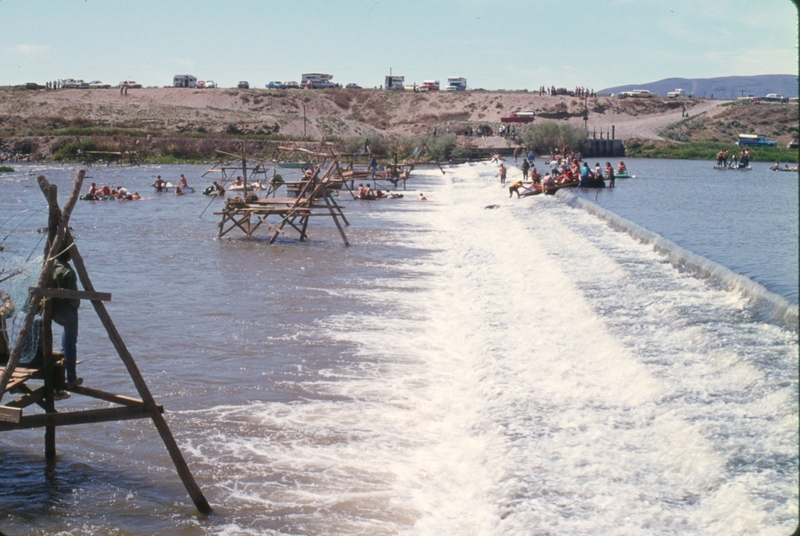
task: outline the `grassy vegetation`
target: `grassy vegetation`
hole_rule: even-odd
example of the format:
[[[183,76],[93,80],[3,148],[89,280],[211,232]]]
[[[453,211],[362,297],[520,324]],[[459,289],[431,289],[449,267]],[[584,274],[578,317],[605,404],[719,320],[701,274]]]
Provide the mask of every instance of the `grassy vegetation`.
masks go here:
[[[743,148],[732,143],[702,142],[669,143],[651,140],[632,139],[624,143],[626,156],[631,157],[706,160],[716,160],[717,151],[728,149],[730,155],[737,153]],[[800,155],[799,149],[790,149],[783,147],[748,147],[751,154],[751,161],[782,162],[798,162]]]
[[[14,170],[12,167],[8,166],[0,166],[0,172],[14,172]]]
[[[583,128],[575,127],[567,123],[558,123],[551,121],[547,121],[533,125],[523,132],[521,136],[523,145],[529,150],[533,150],[537,153],[548,154],[552,151],[554,147],[560,148],[566,145],[571,150],[578,150],[583,140],[587,139],[587,133]]]

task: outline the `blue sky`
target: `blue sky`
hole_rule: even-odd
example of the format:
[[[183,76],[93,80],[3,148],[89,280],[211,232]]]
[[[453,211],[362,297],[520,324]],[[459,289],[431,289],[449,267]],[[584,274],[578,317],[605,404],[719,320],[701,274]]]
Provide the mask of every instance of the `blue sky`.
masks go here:
[[[341,1],[291,0],[0,0],[0,86],[65,78],[98,79],[111,84],[131,78],[147,86],[170,85],[173,74],[191,74],[229,87],[244,79],[261,88],[270,80],[299,80],[302,72],[327,72],[340,84],[355,82],[366,87],[378,86],[389,72],[405,76],[407,83],[458,76],[466,77],[471,88],[502,89],[537,88],[541,85],[604,87],[651,82],[670,77],[703,78],[738,75],[798,74],[798,12],[791,0],[575,0],[563,2],[531,0],[359,0]]]

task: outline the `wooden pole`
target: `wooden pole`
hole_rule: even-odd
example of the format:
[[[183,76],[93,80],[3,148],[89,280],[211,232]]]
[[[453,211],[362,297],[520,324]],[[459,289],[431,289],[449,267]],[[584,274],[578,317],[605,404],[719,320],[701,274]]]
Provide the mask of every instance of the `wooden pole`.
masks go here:
[[[32,308],[36,309],[36,300],[40,300],[45,303],[41,328],[41,344],[44,374],[44,408],[47,413],[55,413],[54,386],[52,354],[53,350],[52,323],[52,300],[43,300],[36,296],[31,295]],[[58,233],[59,215],[57,209],[57,185],[50,185],[44,192],[47,198],[49,208],[48,227],[48,242],[46,252],[53,245]],[[45,458],[50,461],[56,458],[56,426],[46,426],[45,431]]]
[[[52,301],[46,298],[41,332],[42,342],[41,346],[43,354],[44,372],[44,401],[46,413],[56,413],[54,401],[54,384],[52,354],[53,345],[52,326]],[[45,429],[45,459],[50,460],[55,459],[56,455],[56,426],[47,426]]]

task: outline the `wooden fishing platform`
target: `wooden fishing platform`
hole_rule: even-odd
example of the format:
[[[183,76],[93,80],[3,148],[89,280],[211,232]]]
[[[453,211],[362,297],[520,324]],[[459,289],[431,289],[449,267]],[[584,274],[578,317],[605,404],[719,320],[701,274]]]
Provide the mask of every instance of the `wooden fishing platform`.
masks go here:
[[[129,151],[85,151],[84,154],[87,155],[86,164],[91,165],[96,161],[102,159],[106,161],[108,166],[116,162],[122,163],[123,161],[127,161],[131,166],[135,165],[140,166],[137,151]]]
[[[323,216],[332,218],[346,247],[350,245],[342,225],[350,225],[332,192],[348,187],[341,175],[339,156],[330,145],[321,143],[316,150],[295,146],[281,147],[284,158],[297,152],[301,153],[310,167],[299,181],[270,181],[267,195],[262,198],[247,190],[247,168],[244,150],[239,156],[244,184],[243,197],[228,199],[223,210],[213,214],[221,216],[218,235],[220,238],[237,229],[250,236],[263,226],[269,229],[271,236],[268,243],[272,244],[289,227],[299,232],[299,241],[304,241],[308,236],[307,231],[310,218]],[[284,186],[288,194],[296,194],[292,197],[277,197],[277,190]]]
[[[0,369],[0,402],[7,393],[19,396],[0,406],[0,432],[23,429],[45,428],[45,456],[49,461],[56,458],[56,429],[60,426],[87,424],[134,419],[151,419],[162,439],[184,485],[198,510],[203,513],[210,513],[211,508],[192,475],[163,415],[164,407],[156,403],[135,362],[103,303],[111,300],[111,294],[95,291],[82,257],[69,230],[70,215],[79,197],[85,171],[80,169],[63,213],[57,203],[57,189],[42,176],[36,178],[49,204],[49,233],[44,264],[36,287],[30,289],[31,303],[43,305],[30,307],[25,317],[7,364]],[[52,328],[53,298],[86,300],[91,303],[128,373],[139,396],[134,398],[81,385],[68,385],[65,380],[65,371],[58,354],[54,354]],[[75,270],[84,290],[70,290],[50,288],[56,257],[66,250],[70,251]],[[37,309],[43,312],[41,327],[42,366],[36,369],[19,367],[19,362],[32,329]],[[59,411],[56,407],[55,393],[62,390],[114,405],[109,407],[71,411]],[[45,412],[30,412],[37,407]],[[41,380],[42,385],[30,385]]]

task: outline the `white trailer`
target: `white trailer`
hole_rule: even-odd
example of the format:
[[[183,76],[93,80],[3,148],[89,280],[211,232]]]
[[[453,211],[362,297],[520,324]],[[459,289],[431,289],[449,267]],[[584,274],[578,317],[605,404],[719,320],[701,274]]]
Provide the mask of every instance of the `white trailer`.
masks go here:
[[[404,90],[404,76],[385,76],[385,83],[384,87],[388,90]]]
[[[185,74],[174,75],[173,82],[173,87],[194,88],[196,87],[197,80],[196,76]]]

